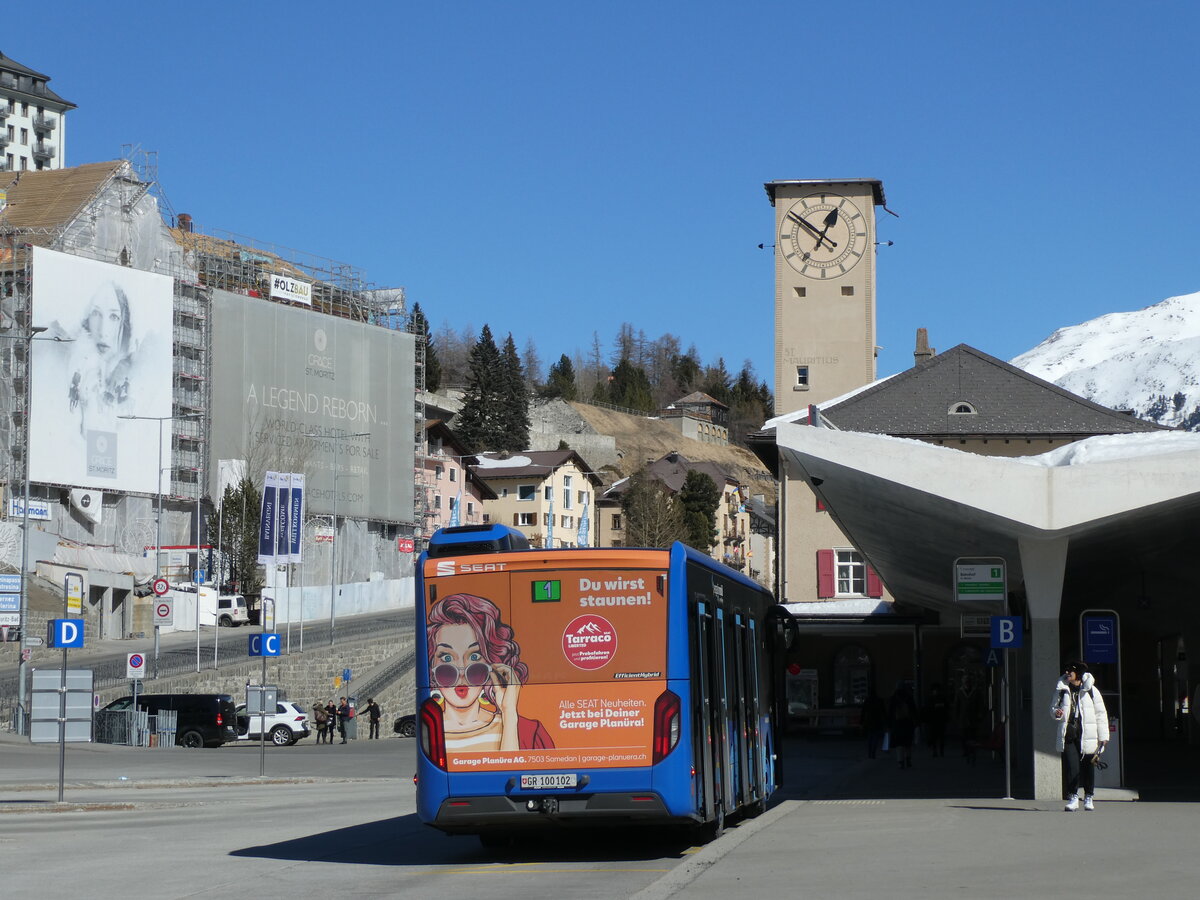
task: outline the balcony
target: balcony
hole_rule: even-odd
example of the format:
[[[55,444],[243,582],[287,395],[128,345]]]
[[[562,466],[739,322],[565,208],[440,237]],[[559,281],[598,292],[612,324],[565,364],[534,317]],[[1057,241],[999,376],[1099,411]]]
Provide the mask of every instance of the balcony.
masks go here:
[[[32,152],[33,160],[43,162],[48,162],[54,158],[56,154],[56,148],[41,141],[39,141],[33,145]]]
[[[14,114],[14,109],[10,108],[7,104],[0,100],[0,121],[3,121],[7,117]]]
[[[36,131],[51,131],[55,128],[57,123],[55,119],[49,117],[43,114],[33,116],[33,126]]]
[[[11,140],[5,132],[0,132],[0,149],[1,149],[9,145]]]

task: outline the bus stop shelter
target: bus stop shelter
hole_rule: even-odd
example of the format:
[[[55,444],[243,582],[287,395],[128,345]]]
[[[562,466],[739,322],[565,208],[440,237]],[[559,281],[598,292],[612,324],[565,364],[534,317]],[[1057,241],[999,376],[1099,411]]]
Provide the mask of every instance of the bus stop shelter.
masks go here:
[[[1023,788],[1037,799],[1057,799],[1062,792],[1056,727],[1048,709],[1064,658],[1082,655],[1077,626],[1081,610],[1111,610],[1121,623],[1121,680],[1099,686],[1130,725],[1127,734],[1146,739],[1160,725],[1162,679],[1154,661],[1161,640],[1178,637],[1179,646],[1200,646],[1200,434],[1176,432],[1094,437],[1033,457],[985,457],[913,440],[780,422],[776,435],[782,479],[806,481],[898,600],[937,611],[945,623],[965,614],[1009,612],[1024,617],[1025,638],[1022,650],[1014,653],[1009,698],[1013,730],[1014,765],[1023,772]],[[1009,592],[1009,609],[956,602],[953,580],[956,559],[1004,558]],[[1184,709],[1196,694],[1199,666],[1188,677]],[[1185,738],[1196,752],[1200,729],[1189,719]]]

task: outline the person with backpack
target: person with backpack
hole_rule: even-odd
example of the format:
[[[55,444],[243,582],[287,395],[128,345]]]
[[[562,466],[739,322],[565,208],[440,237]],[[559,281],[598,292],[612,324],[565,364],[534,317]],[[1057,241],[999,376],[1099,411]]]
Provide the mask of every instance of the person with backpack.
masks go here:
[[[328,715],[323,705],[318,702],[313,704],[313,720],[317,738],[316,744],[322,744],[328,736],[331,742],[332,738],[327,733]]]
[[[1079,807],[1078,791],[1082,785],[1084,793],[1084,811],[1094,811],[1095,768],[1106,747],[1109,733],[1108,717],[1102,696],[1095,686],[1095,680],[1085,663],[1076,661],[1068,664],[1057,683],[1052,711],[1058,723],[1057,745],[1062,757],[1062,765],[1066,811],[1076,811]]]

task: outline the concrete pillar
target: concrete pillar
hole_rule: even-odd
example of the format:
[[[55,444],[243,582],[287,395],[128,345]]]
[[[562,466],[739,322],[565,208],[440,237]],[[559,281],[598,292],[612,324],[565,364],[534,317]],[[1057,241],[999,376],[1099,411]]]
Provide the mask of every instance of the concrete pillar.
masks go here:
[[[1033,755],[1032,765],[1034,797],[1039,800],[1060,800],[1062,792],[1061,757],[1057,749],[1057,724],[1050,712],[1055,681],[1061,673],[1060,622],[1062,590],[1069,539],[1065,537],[1043,540],[1019,538],[1020,558],[1031,621],[1029,654],[1031,678],[1032,749]]]

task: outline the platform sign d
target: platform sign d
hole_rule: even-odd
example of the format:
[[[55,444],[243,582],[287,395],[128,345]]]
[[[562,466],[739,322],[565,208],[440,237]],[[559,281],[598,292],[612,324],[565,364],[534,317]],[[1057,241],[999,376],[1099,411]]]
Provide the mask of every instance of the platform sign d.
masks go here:
[[[51,619],[49,622],[48,647],[62,649],[82,649],[84,645],[84,619]]]

